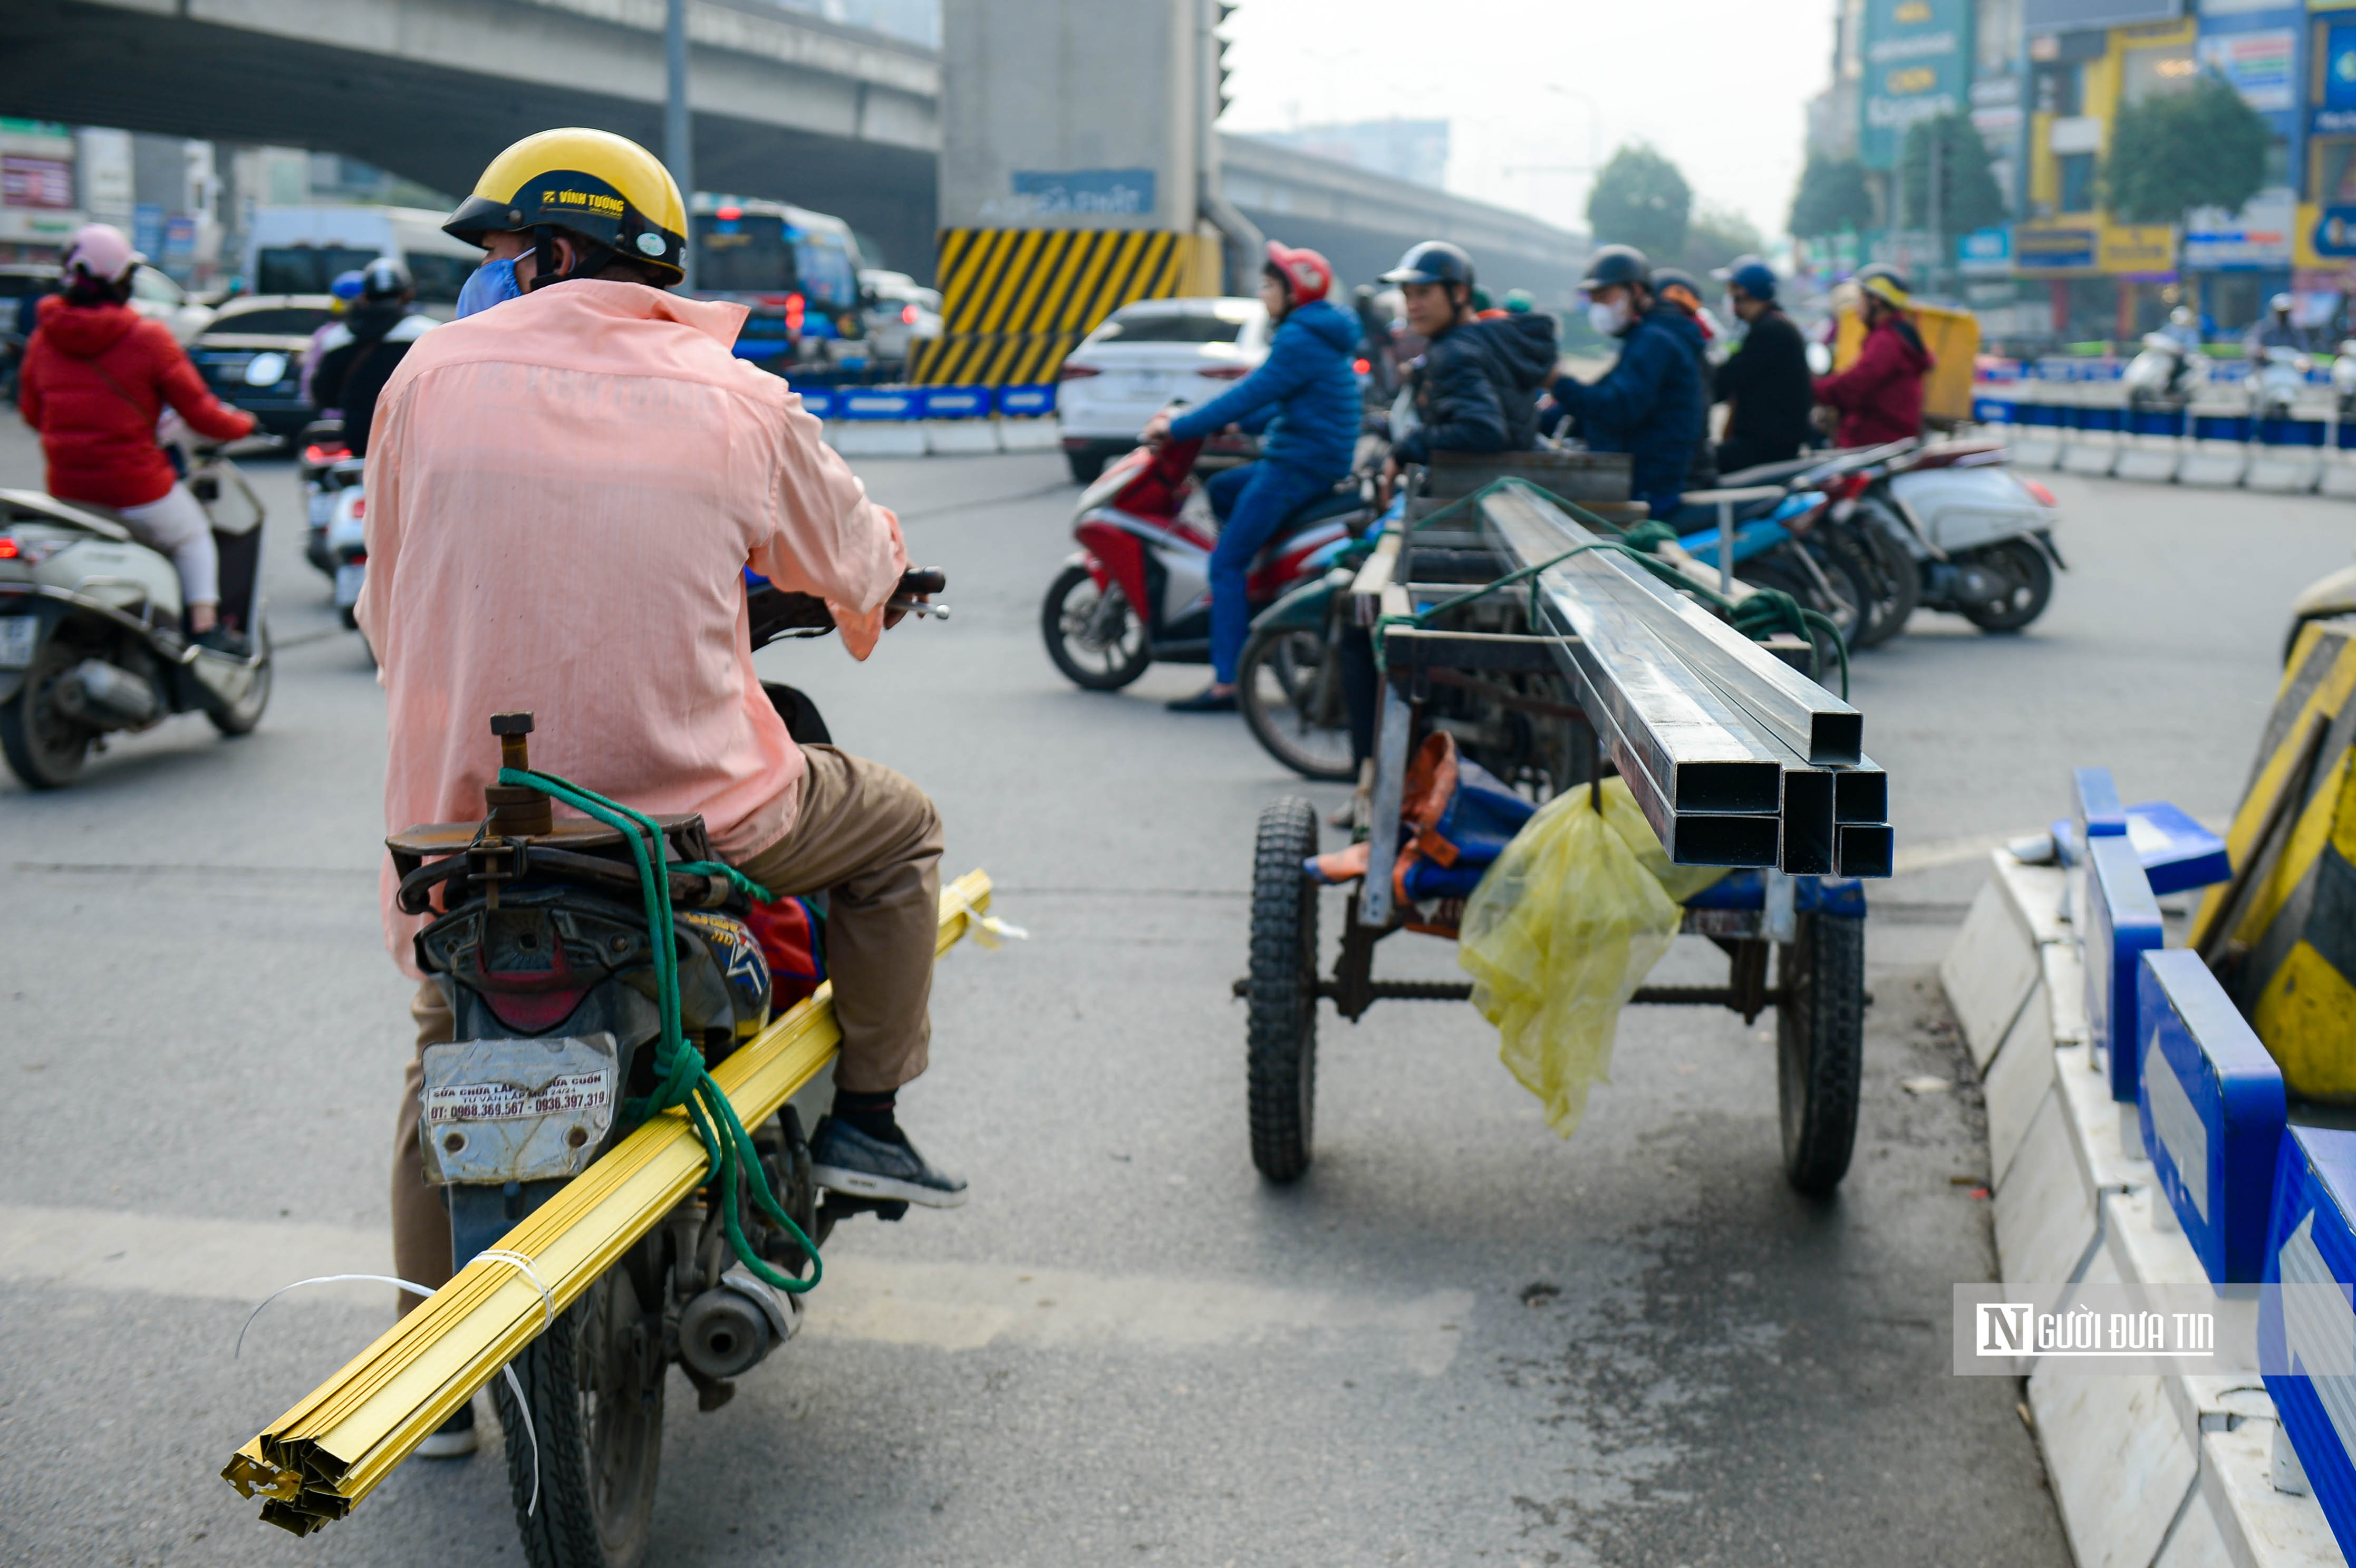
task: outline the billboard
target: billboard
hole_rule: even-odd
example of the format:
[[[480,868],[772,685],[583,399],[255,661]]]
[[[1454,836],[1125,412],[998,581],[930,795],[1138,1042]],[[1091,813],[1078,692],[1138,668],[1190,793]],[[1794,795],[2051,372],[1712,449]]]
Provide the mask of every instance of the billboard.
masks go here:
[[[2297,31],[2292,26],[2240,31],[2204,33],[2197,42],[2198,58],[2203,66],[2215,70],[2237,90],[2251,108],[2264,113],[2286,113],[2295,109]]]
[[[1907,130],[1915,123],[1961,110],[1965,104],[1971,57],[1972,0],[1868,0],[1862,50],[1866,89],[1861,95],[1860,160],[1871,169],[1894,167]]]
[[[2102,29],[2114,27],[2179,21],[2186,12],[2182,0],[2023,0],[2022,27],[2029,34]]]

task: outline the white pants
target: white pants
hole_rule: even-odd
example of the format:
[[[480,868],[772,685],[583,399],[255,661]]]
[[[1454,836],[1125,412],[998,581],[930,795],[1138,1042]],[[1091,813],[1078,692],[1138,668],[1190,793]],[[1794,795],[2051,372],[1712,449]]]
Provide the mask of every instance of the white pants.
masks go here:
[[[145,505],[116,508],[143,542],[170,556],[180,577],[185,601],[189,604],[218,603],[220,598],[218,554],[208,515],[184,483],[176,482],[165,496]]]

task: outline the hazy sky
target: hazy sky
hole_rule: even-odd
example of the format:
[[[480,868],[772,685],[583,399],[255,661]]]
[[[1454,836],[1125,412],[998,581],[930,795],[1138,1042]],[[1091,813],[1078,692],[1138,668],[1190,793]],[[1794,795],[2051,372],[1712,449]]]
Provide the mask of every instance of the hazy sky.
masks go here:
[[[1677,163],[1702,202],[1742,211],[1769,233],[1780,232],[1803,156],[1804,102],[1826,83],[1833,10],[1831,0],[1645,0],[1615,5],[1497,0],[1244,0],[1226,26],[1235,102],[1221,126],[1234,132],[1385,117],[1450,118],[1454,123],[1450,184],[1455,190],[1581,227],[1589,175],[1561,167],[1589,165],[1590,133],[1603,158],[1624,141],[1648,141]]]

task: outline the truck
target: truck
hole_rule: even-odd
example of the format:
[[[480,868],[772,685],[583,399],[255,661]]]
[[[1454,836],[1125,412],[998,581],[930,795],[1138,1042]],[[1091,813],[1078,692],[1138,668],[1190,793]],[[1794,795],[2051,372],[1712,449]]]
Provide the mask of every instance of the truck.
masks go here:
[[[443,232],[447,215],[434,210],[385,206],[323,205],[258,208],[248,231],[244,268],[250,292],[262,294],[326,295],[336,275],[362,268],[380,256],[397,256],[406,263],[415,283],[417,298],[433,314],[446,314],[468,276],[482,263],[482,251]]]

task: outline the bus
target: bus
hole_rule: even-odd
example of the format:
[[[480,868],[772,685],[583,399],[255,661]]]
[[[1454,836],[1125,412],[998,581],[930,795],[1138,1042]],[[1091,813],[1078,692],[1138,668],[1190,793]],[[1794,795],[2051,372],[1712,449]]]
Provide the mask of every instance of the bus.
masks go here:
[[[735,354],[782,375],[799,369],[863,369],[867,357],[860,272],[865,265],[856,236],[841,219],[780,202],[698,192],[690,204],[695,296],[742,303],[751,313],[734,347]]]

